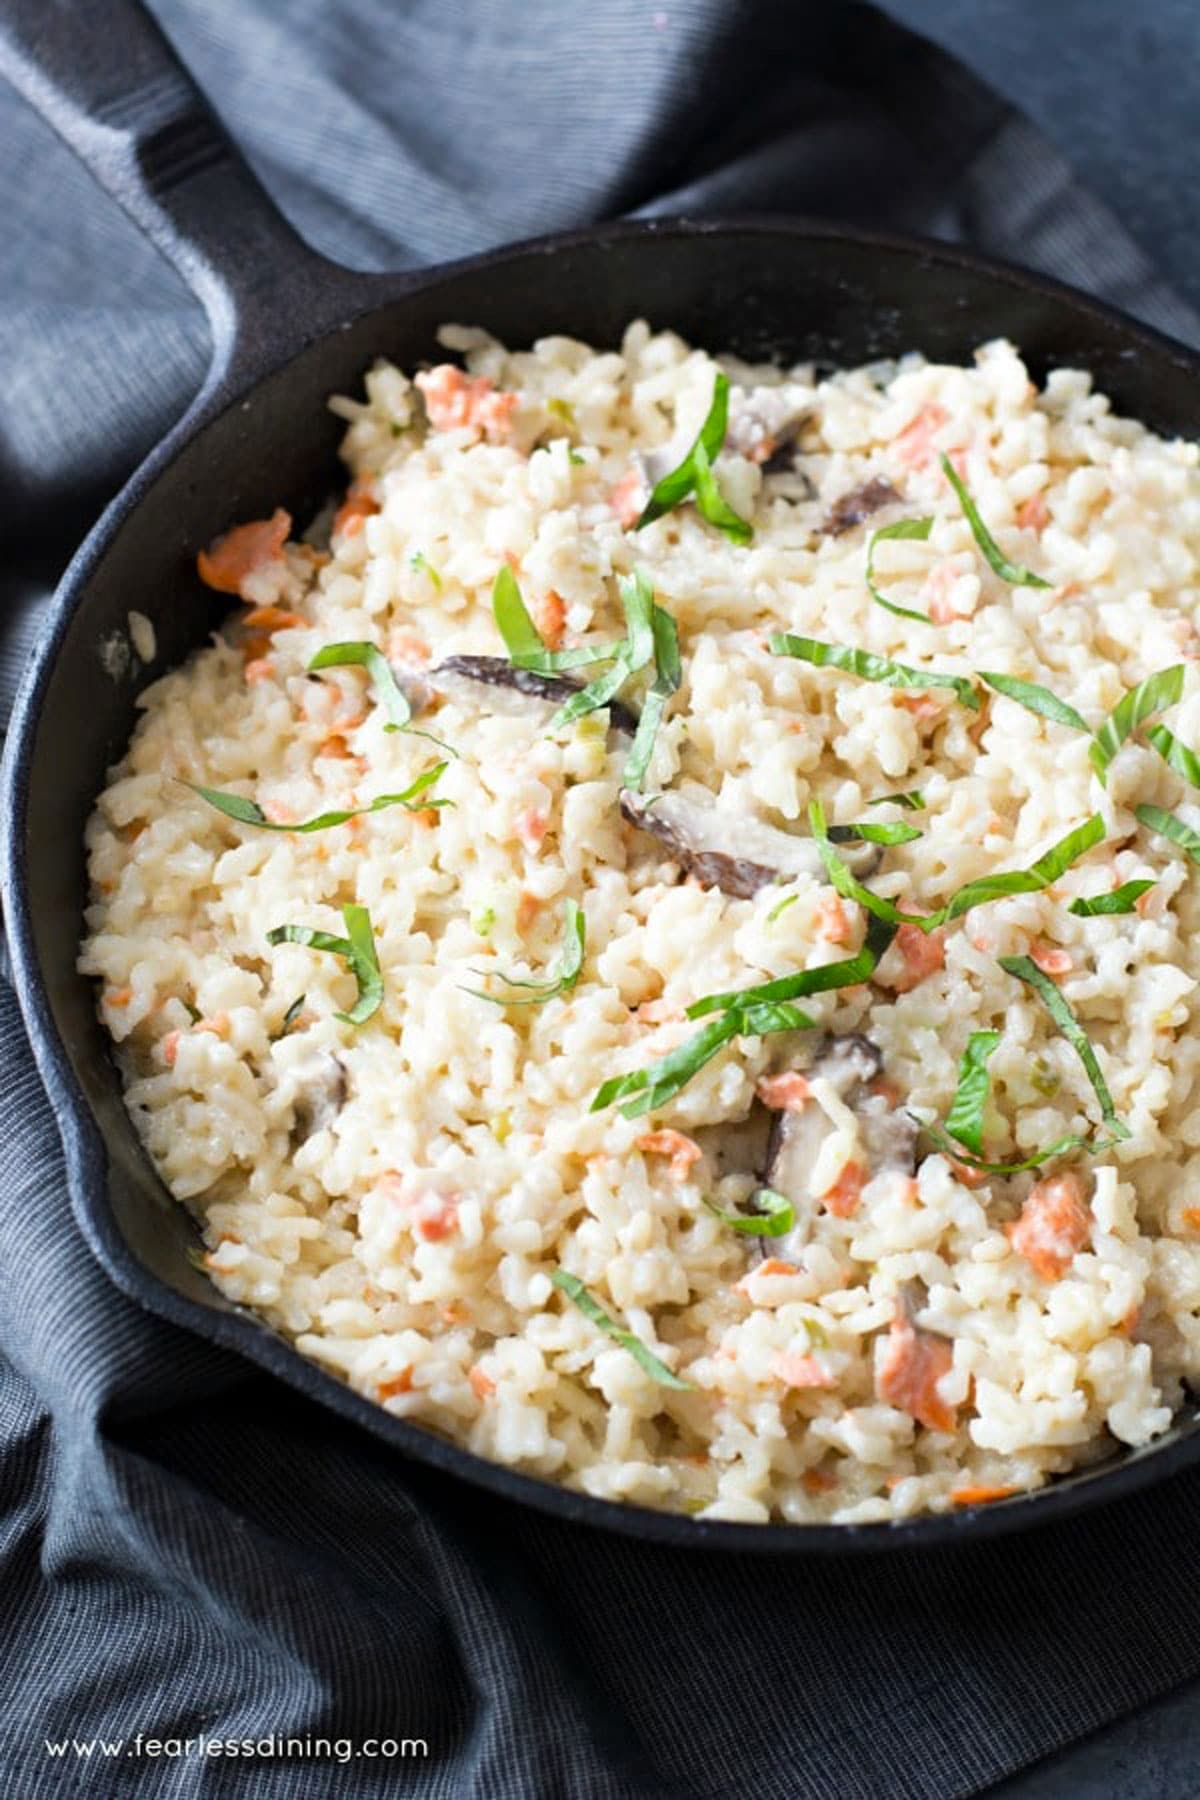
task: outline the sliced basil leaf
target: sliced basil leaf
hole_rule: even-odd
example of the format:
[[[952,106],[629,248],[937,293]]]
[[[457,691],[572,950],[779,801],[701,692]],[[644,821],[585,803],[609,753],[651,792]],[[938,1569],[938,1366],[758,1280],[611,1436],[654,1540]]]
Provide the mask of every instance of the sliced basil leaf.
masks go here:
[[[424,772],[402,794],[381,794],[364,807],[329,811],[303,822],[277,823],[269,820],[257,803],[242,796],[210,789],[193,783],[187,784],[213,807],[231,819],[262,829],[287,833],[310,833],[342,824],[352,819],[400,805],[409,810],[422,810],[453,805],[451,801],[424,797],[448,765],[444,762]]]
[[[344,939],[319,929],[289,924],[275,928],[267,933],[267,942],[273,945],[289,942],[338,955],[345,959],[358,984],[358,998],[349,1012],[334,1014],[337,1018],[351,1025],[361,1025],[378,1010],[383,998],[384,987],[368,908],[347,903],[341,908],[347,935]]]
[[[630,1095],[637,1096],[623,1111],[627,1117],[634,1117],[663,1104],[681,1090],[704,1065],[738,1034],[740,1018],[736,1012],[729,1012],[716,1019],[649,1067],[611,1078],[601,1085],[591,1103],[589,1112],[599,1111]]]
[[[869,979],[895,936],[895,926],[872,917],[868,921],[864,943],[852,958],[817,966],[749,988],[704,996],[687,1008],[687,1016],[693,1020],[717,1012],[728,1017],[738,1010],[761,1004],[784,1002],[863,983]]]
[[[800,896],[796,892],[787,895],[774,906],[767,915],[766,923],[770,924],[775,922],[781,915],[799,900]]]
[[[694,486],[694,456],[697,446],[703,450],[710,465],[715,460],[723,445],[727,427],[729,383],[723,372],[718,371],[715,376],[713,399],[699,433],[682,461],[656,484],[634,528],[639,530],[675,507],[690,495]]]
[[[1135,807],[1135,813],[1140,822],[1181,847],[1193,862],[1200,864],[1200,834],[1176,815],[1154,805],[1144,804]]]
[[[916,811],[925,809],[926,803],[923,793],[919,790],[910,791],[885,795],[867,802],[868,806],[873,807],[891,803],[896,804],[905,810]]]
[[[624,786],[640,793],[653,750],[655,739],[668,702],[681,684],[682,672],[676,623],[669,613],[655,603],[651,617],[656,677],[643,703],[633,744],[623,772]]]
[[[910,667],[880,656],[848,646],[827,643],[789,633],[778,633],[768,637],[768,648],[772,654],[794,657],[820,667],[833,667],[860,678],[904,689],[924,690],[942,688],[953,691],[959,703],[975,712],[981,707],[980,695],[966,678]]]
[[[877,586],[874,577],[874,557],[876,545],[881,541],[898,540],[927,541],[933,524],[933,518],[921,517],[901,520],[876,530],[869,539],[866,569],[866,584],[873,600],[894,615],[924,623],[933,623],[927,613],[903,607],[887,598]]]
[[[655,605],[653,588],[645,571],[639,568],[630,576],[621,577],[618,586],[627,625],[626,639],[612,650],[613,664],[610,669],[574,694],[555,714],[550,722],[551,729],[557,729],[588,713],[608,706],[632,674],[645,667],[655,653]]]
[[[285,1012],[282,1022],[282,1034],[286,1034],[301,1014],[306,1000],[306,995],[302,993],[294,999]]]
[[[828,835],[822,806],[815,799],[809,805],[809,817],[814,839],[828,878],[838,894],[861,905],[876,918],[894,926],[904,924],[924,925],[926,916],[902,912],[890,901],[875,894],[857,879],[833,848]]]
[[[1068,1003],[1050,978],[1044,974],[1028,956],[998,958],[1001,967],[1008,973],[1030,985],[1039,996],[1061,1034],[1076,1051],[1096,1095],[1104,1120],[1116,1140],[1130,1137],[1129,1128],[1117,1117],[1112,1099],[1091,1042],[1075,1017]]]
[[[1165,725],[1159,724],[1151,728],[1146,734],[1147,740],[1159,753],[1173,770],[1193,786],[1200,787],[1200,757],[1180,741]]]
[[[992,1029],[970,1033],[960,1065],[956,1091],[945,1122],[945,1132],[976,1156],[982,1156],[983,1115],[990,1089],[989,1059],[1001,1040],[1001,1033]]]
[[[914,841],[922,837],[923,833],[919,829],[902,822],[877,823],[860,821],[844,825],[828,827],[829,840],[835,843],[864,841],[886,846],[893,846]]]
[[[768,1187],[760,1187],[751,1197],[751,1205],[757,1209],[749,1213],[724,1211],[706,1198],[703,1203],[710,1212],[733,1230],[741,1235],[772,1238],[786,1235],[795,1226],[795,1210],[792,1202],[779,1192]]]
[[[971,881],[956,891],[939,915],[939,922],[944,922],[961,916],[976,905],[1009,895],[1040,891],[1053,884],[1077,859],[1104,839],[1105,829],[1103,818],[1098,813],[1070,832],[1047,851],[1028,870],[1003,872]]]
[[[1094,769],[1102,783],[1106,781],[1107,769],[1124,742],[1145,718],[1176,703],[1181,697],[1186,666],[1179,664],[1155,673],[1127,692],[1094,736],[1088,753]]]
[[[1069,905],[1068,911],[1075,916],[1087,917],[1130,913],[1135,910],[1137,900],[1157,885],[1154,879],[1136,879],[1123,884],[1114,890],[1089,898],[1078,898]]]
[[[306,1000],[306,995],[302,993],[294,999],[288,1007],[283,1017],[279,1030],[271,1036],[270,1041],[277,1042],[287,1036],[292,1026],[300,1016]],[[197,1011],[193,1020],[193,1024],[201,1017]]]
[[[570,992],[576,985],[583,966],[586,946],[586,918],[583,910],[576,901],[568,897],[564,902],[563,938],[554,972],[542,981],[511,978],[496,971],[475,971],[502,981],[508,988],[529,990],[529,998],[499,997],[479,990],[463,989],[476,997],[500,1006],[542,1005],[554,996]]]
[[[944,474],[955,494],[978,547],[991,568],[1003,580],[1012,585],[1044,589],[1050,589],[1052,584],[1034,573],[1009,561],[999,549],[984,523],[972,498],[947,455],[942,452],[940,462]]]
[[[522,657],[546,653],[547,647],[525,606],[517,579],[510,566],[506,562],[498,570],[494,580],[492,594],[492,608],[495,620],[511,660],[515,662]]]
[[[416,571],[425,573],[436,591],[441,593],[443,586],[442,577],[436,568],[423,553],[418,551],[412,554],[409,560],[410,566]]]
[[[559,1268],[552,1274],[551,1281],[598,1329],[628,1352],[645,1372],[661,1385],[678,1390],[691,1391],[693,1384],[678,1376],[633,1333],[616,1322],[593,1296],[579,1278]]]
[[[988,1161],[964,1151],[945,1131],[935,1124],[921,1120],[910,1114],[936,1147],[953,1161],[978,1172],[1006,1176],[1037,1169],[1054,1158],[1080,1149],[1091,1155],[1101,1154],[1113,1147],[1119,1139],[1092,1140],[1075,1135],[1066,1135],[1021,1160],[1002,1162]]]
[[[815,841],[831,883],[842,897],[855,901],[878,918],[894,925],[914,924],[927,933],[966,913],[977,905],[1010,895],[1041,891],[1058,879],[1075,860],[1103,839],[1105,832],[1102,816],[1096,814],[1049,849],[1027,870],[1006,871],[976,879],[959,888],[942,907],[923,915],[903,912],[888,900],[874,893],[857,880],[832,847],[819,801],[810,803],[809,814]]]
[[[408,700],[398,685],[387,659],[375,645],[361,641],[345,641],[326,645],[313,656],[307,666],[309,673],[336,666],[362,666],[367,670],[374,687],[376,699],[387,715],[386,731],[405,730],[413,715]]]
[[[998,693],[1013,700],[1030,711],[1053,722],[1067,726],[1087,734],[1089,730],[1087,723],[1076,710],[1045,687],[995,672],[980,671],[980,678]]]
[[[605,1082],[594,1097],[589,1110],[599,1112],[619,1099],[628,1099],[621,1109],[623,1117],[634,1118],[661,1107],[674,1097],[722,1047],[737,1036],[762,1036],[775,1032],[813,1028],[813,1021],[797,1008],[772,998],[764,1001],[749,1000],[746,1006],[726,1011],[651,1066]]]
[[[695,498],[698,511],[706,521],[716,526],[733,542],[743,545],[753,541],[753,526],[731,507],[719,490],[708,456],[702,443],[697,443],[692,452]]]

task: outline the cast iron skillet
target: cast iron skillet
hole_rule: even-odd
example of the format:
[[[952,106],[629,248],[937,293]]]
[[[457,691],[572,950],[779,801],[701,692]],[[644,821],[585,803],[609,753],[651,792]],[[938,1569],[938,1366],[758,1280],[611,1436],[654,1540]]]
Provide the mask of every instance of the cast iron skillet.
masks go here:
[[[525,244],[414,275],[355,275],[316,256],[293,235],[215,123],[154,24],[126,0],[81,8],[69,0],[5,0],[0,65],[188,280],[209,313],[213,363],[201,395],[106,512],[68,569],[11,722],[3,770],[3,880],[9,942],[22,1011],[62,1131],[75,1219],[116,1286],[147,1309],[244,1355],[404,1454],[546,1512],[662,1542],[705,1548],[823,1553],[948,1543],[1059,1518],[1176,1472],[1200,1457],[1200,1418],[1191,1407],[1158,1443],[1005,1503],[890,1525],[799,1527],[710,1523],[597,1500],[495,1466],[366,1402],[221,1296],[188,1261],[198,1239],[187,1213],[168,1197],[128,1121],[89,983],[74,972],[85,894],[83,827],[108,765],[121,753],[133,726],[135,693],[203,641],[214,625],[214,600],[194,576],[195,552],[231,523],[286,505],[301,520],[334,486],[337,426],[323,406],[330,391],[350,391],[381,352],[407,367],[438,354],[434,330],[444,320],[484,325],[514,346],[557,331],[611,346],[630,317],[643,315],[715,350],[852,365],[918,348],[935,358],[967,361],[978,342],[1003,333],[1023,348],[1036,378],[1060,361],[1089,369],[1118,406],[1170,434],[1200,431],[1200,357],[1065,288],[942,246],[884,238],[793,220],[618,225]],[[153,619],[159,649],[150,669],[115,658],[132,604]]]

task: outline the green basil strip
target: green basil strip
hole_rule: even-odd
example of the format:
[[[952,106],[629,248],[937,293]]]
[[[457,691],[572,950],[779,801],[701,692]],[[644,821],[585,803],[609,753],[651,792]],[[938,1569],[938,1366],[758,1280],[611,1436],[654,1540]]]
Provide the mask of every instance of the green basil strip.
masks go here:
[[[1045,687],[995,672],[980,671],[980,678],[997,692],[1021,705],[1031,712],[1049,720],[1088,734],[1089,728],[1086,722],[1076,710]]]
[[[413,718],[410,704],[396,681],[390,665],[381,651],[372,643],[360,641],[345,641],[326,645],[313,656],[307,666],[309,673],[336,666],[360,666],[366,669],[372,681],[377,701],[384,709],[388,720],[385,730],[392,731],[405,729]]]
[[[630,576],[621,577],[618,586],[627,625],[626,639],[612,650],[613,666],[601,676],[578,691],[555,714],[550,722],[550,729],[557,729],[588,713],[608,706],[631,676],[647,665],[656,653],[654,590],[645,571],[639,568]]]
[[[650,1067],[605,1081],[594,1097],[589,1110],[595,1112],[606,1108],[617,1100],[633,1096],[621,1109],[623,1117],[634,1118],[662,1107],[684,1087],[700,1069],[737,1036],[761,1036],[780,1031],[813,1029],[813,1021],[796,1007],[771,999],[726,1011]]]
[[[1088,754],[1098,778],[1104,783],[1108,767],[1125,741],[1145,718],[1176,703],[1181,698],[1186,665],[1178,664],[1153,674],[1126,693],[1094,736]]]
[[[731,507],[720,491],[703,444],[698,442],[692,453],[696,507],[703,518],[720,529],[731,541],[743,545],[753,541],[753,526]]]
[[[925,612],[906,608],[888,599],[877,586],[874,577],[874,557],[876,545],[881,541],[898,540],[927,541],[934,521],[930,516],[902,520],[876,530],[869,540],[866,568],[866,584],[873,600],[889,612],[897,616],[923,623],[934,623]]]
[[[795,1210],[791,1201],[774,1189],[762,1186],[751,1197],[751,1204],[758,1210],[748,1213],[724,1211],[706,1198],[703,1203],[713,1215],[741,1235],[774,1238],[786,1235],[795,1226]]]
[[[1193,786],[1200,787],[1200,758],[1177,738],[1165,725],[1160,724],[1151,728],[1146,734],[1147,740],[1159,753],[1171,768]]]
[[[497,573],[493,586],[493,613],[513,666],[537,672],[553,673],[615,658],[621,650],[621,643],[600,645],[580,646],[553,652],[546,645],[526,608],[515,576],[507,563]]]
[[[923,793],[919,790],[910,791],[886,795],[867,801],[868,807],[875,807],[890,803],[898,805],[905,810],[916,811],[925,809],[926,803]]]
[[[713,397],[709,411],[694,442],[681,462],[655,485],[647,503],[635,525],[635,530],[641,529],[678,505],[692,493],[694,485],[694,456],[698,447],[703,451],[710,466],[722,449],[727,429],[729,382],[723,372],[718,371],[715,376]]]
[[[495,620],[511,660],[515,662],[522,657],[547,653],[547,647],[525,606],[517,580],[510,566],[506,563],[499,568],[494,580],[492,594],[492,608]]]
[[[959,917],[974,906],[994,899],[1016,894],[1040,891],[1053,884],[1080,857],[1104,839],[1105,828],[1102,816],[1095,814],[1056,843],[1027,870],[1003,872],[971,881],[955,892],[939,916],[939,923]]]
[[[593,1296],[579,1278],[559,1268],[552,1274],[551,1281],[598,1329],[628,1352],[645,1372],[661,1385],[678,1390],[692,1391],[693,1384],[678,1376],[633,1333],[616,1322]]]
[[[1037,1169],[1050,1160],[1076,1150],[1082,1150],[1091,1155],[1098,1155],[1113,1147],[1118,1138],[1093,1141],[1076,1135],[1066,1135],[1019,1161],[991,1162],[967,1153],[943,1130],[935,1124],[923,1121],[910,1114],[936,1148],[953,1161],[978,1172],[1006,1176]]]
[[[833,667],[860,678],[904,689],[924,690],[942,688],[952,691],[959,703],[973,711],[980,711],[981,701],[978,692],[966,678],[910,667],[880,656],[848,646],[827,643],[789,633],[778,633],[768,637],[768,648],[772,654],[794,657],[819,667]]]
[[[1091,1042],[1075,1017],[1069,1005],[1052,980],[1039,969],[1028,956],[998,958],[1001,968],[1031,986],[1042,1001],[1062,1036],[1071,1044],[1083,1065],[1099,1103],[1103,1119],[1117,1141],[1130,1137],[1129,1129],[1116,1115],[1113,1101]]]
[[[284,1015],[279,1031],[274,1034],[270,1041],[277,1042],[286,1036],[303,1011],[306,999],[306,995],[302,992],[288,1007]],[[192,1022],[197,1022],[200,1016],[197,1012]]]
[[[928,915],[907,914],[860,883],[833,849],[819,802],[810,803],[809,814],[815,842],[831,883],[842,897],[857,902],[878,918],[895,925],[912,923],[927,933],[959,917],[977,905],[1012,895],[1041,891],[1058,879],[1073,862],[1103,839],[1106,832],[1102,818],[1098,813],[1050,848],[1029,870],[1006,871],[976,879],[959,888],[944,905]]]
[[[796,893],[788,894],[774,906],[767,915],[766,923],[770,924],[775,922],[782,914],[799,900],[800,896]]]
[[[443,582],[440,573],[424,554],[418,551],[412,554],[409,559],[410,565],[415,571],[425,573],[436,591],[441,592],[443,588]]]
[[[656,678],[644,701],[632,747],[623,772],[624,786],[640,793],[653,751],[655,739],[668,702],[681,685],[682,673],[677,626],[671,615],[657,605],[653,605],[651,619]]]
[[[895,926],[872,917],[868,921],[864,942],[854,956],[840,961],[817,966],[746,989],[705,996],[687,1008],[687,1016],[692,1019],[718,1013],[728,1016],[754,1005],[789,1001],[860,984],[868,980],[895,936]]]
[[[894,926],[902,924],[924,925],[926,916],[902,912],[890,901],[875,894],[859,882],[833,848],[827,832],[823,808],[815,799],[809,805],[809,817],[814,839],[828,878],[838,894],[861,905],[876,918]],[[942,914],[935,915],[938,923],[942,921]]]
[[[295,925],[280,926],[267,932],[267,942],[273,945],[289,942],[338,955],[345,959],[358,984],[358,998],[349,1012],[334,1014],[339,1020],[352,1025],[362,1024],[377,1011],[382,1001],[384,988],[369,912],[365,907],[347,903],[341,908],[347,935],[344,939],[318,929]]]
[[[844,825],[828,827],[829,840],[834,843],[864,841],[886,846],[893,846],[914,841],[922,837],[923,833],[914,827],[902,822],[878,823],[860,821]]]
[[[982,1156],[983,1114],[990,1090],[990,1076],[987,1063],[1001,1040],[1001,1033],[992,1029],[970,1033],[960,1065],[956,1091],[945,1122],[946,1132],[975,1156]]]
[[[409,810],[446,807],[455,804],[449,800],[424,798],[429,790],[440,777],[448,765],[444,762],[424,772],[403,793],[379,795],[367,805],[359,808],[328,811],[304,822],[276,823],[267,818],[257,803],[242,796],[210,789],[196,784],[187,784],[213,807],[231,819],[262,829],[287,833],[309,833],[339,825],[357,817],[375,813],[397,805]]]
[[[1200,834],[1176,815],[1154,805],[1144,804],[1135,807],[1135,813],[1140,822],[1181,847],[1193,862],[1200,864]]]
[[[475,989],[463,989],[476,997],[500,1006],[540,1005],[557,995],[569,993],[577,984],[583,965],[586,946],[586,919],[582,907],[570,897],[564,901],[563,938],[554,972],[543,981],[511,978],[496,971],[474,971],[484,976],[493,976],[510,988],[529,990],[529,998],[499,997]]]
[[[1087,917],[1130,913],[1135,910],[1137,900],[1157,885],[1154,879],[1136,879],[1123,884],[1114,890],[1091,898],[1078,898],[1069,905],[1068,912],[1079,917]]]
[[[1053,584],[1030,571],[1009,561],[999,549],[984,523],[972,498],[946,454],[941,453],[940,463],[944,474],[955,494],[977,545],[989,565],[1000,578],[1011,585],[1045,589],[1051,588]]]

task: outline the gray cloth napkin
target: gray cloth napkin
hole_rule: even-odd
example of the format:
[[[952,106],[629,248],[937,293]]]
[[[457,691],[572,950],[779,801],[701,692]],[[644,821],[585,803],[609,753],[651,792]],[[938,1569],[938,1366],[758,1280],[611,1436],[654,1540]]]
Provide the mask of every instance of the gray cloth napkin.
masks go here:
[[[1081,1522],[974,1549],[862,1562],[705,1558],[643,1546],[525,1513],[404,1462],[236,1360],[143,1315],[109,1286],[72,1226],[55,1128],[9,990],[0,985],[0,1618],[0,1769],[11,1800],[74,1793],[319,1800],[324,1796],[821,1797],[969,1795],[1200,1670],[1200,1592],[1178,1573],[1192,1563],[1198,1482],[1186,1478]],[[1196,343],[1200,321],[1164,287],[1124,231],[1028,124],[944,56],[861,4],[802,8],[792,0],[409,0],[161,0],[154,10],[297,228],[324,250],[359,268],[417,263],[612,214],[786,209],[964,239],[1075,281]],[[57,572],[105,499],[175,415],[203,372],[206,328],[181,284],[21,103],[0,86],[0,620],[0,708],[6,713]],[[327,1737],[338,1746],[327,1759],[134,1753],[137,1733],[163,1740]],[[364,1739],[425,1738],[428,1756],[364,1756]]]

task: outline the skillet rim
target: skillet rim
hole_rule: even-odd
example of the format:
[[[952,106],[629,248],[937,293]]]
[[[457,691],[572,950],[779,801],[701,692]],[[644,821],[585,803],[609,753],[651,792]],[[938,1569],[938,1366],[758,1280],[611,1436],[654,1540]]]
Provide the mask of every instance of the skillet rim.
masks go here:
[[[86,595],[91,574],[128,518],[185,446],[219,416],[317,342],[342,327],[337,322],[299,337],[287,356],[235,339],[232,357],[207,381],[180,419],[128,478],[70,560],[53,598],[11,714],[0,772],[0,883],[15,990],[42,1081],[57,1115],[73,1216],[95,1257],[120,1291],[145,1310],[247,1359],[325,1408],[366,1427],[377,1440],[436,1470],[539,1512],[650,1542],[682,1548],[821,1557],[961,1545],[1070,1518],[1090,1506],[1122,1498],[1176,1474],[1200,1459],[1200,1415],[1191,1403],[1180,1410],[1168,1437],[1003,1501],[882,1523],[812,1525],[710,1521],[592,1496],[490,1461],[420,1425],[390,1415],[308,1359],[250,1311],[194,1300],[170,1288],[138,1260],[118,1228],[108,1201],[109,1163],[103,1134],[83,1093],[53,1016],[36,948],[28,892],[28,793],[42,704],[63,640]],[[347,274],[362,296],[346,322],[354,322],[443,282],[509,262],[579,248],[658,239],[754,236],[826,240],[990,278],[1120,334],[1131,353],[1143,348],[1170,359],[1183,375],[1200,380],[1200,353],[1056,279],[961,247],[918,236],[880,232],[789,214],[749,214],[700,219],[673,217],[627,220],[524,240],[443,264],[395,275]]]

